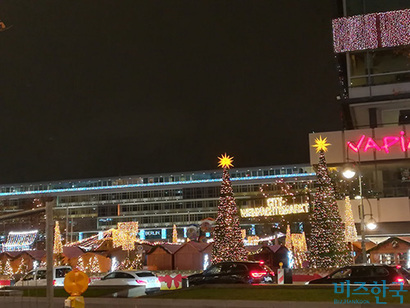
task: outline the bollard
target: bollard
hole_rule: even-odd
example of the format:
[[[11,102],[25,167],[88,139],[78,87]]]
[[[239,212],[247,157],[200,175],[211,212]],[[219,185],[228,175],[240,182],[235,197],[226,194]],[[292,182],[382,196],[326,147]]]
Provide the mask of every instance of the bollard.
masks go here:
[[[280,267],[277,272],[277,278],[278,284],[284,284],[284,274],[285,270],[282,268],[283,264],[281,261],[279,264]]]

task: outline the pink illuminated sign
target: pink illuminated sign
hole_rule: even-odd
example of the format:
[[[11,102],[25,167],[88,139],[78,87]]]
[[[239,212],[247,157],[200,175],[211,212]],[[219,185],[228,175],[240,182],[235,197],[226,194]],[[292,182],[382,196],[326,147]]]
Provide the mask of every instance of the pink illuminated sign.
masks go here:
[[[405,135],[404,131],[400,131],[400,136],[386,136],[381,140],[376,142],[372,137],[364,135],[361,136],[359,140],[355,143],[348,141],[347,146],[352,150],[357,153],[360,151],[366,152],[372,149],[376,151],[383,151],[389,153],[391,147],[398,147],[403,152],[407,151],[410,147],[410,141]]]

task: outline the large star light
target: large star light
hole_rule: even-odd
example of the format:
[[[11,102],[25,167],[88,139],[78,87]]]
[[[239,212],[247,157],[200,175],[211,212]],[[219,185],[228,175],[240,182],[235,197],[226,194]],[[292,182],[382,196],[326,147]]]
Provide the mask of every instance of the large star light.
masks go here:
[[[315,139],[315,145],[312,146],[315,147],[316,147],[316,153],[319,153],[322,149],[325,152],[327,152],[327,147],[332,144],[328,143],[327,142],[327,138],[326,136],[323,140],[321,136],[320,137]]]
[[[218,167],[226,168],[228,169],[233,166],[232,161],[233,163],[233,157],[228,156],[226,153],[224,154],[222,154],[221,157],[218,157],[219,161],[219,163]]]

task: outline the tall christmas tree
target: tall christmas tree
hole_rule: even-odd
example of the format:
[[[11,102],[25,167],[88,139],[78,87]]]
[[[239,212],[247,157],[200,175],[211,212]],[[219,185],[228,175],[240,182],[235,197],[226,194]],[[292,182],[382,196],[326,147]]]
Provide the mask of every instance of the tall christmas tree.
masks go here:
[[[338,206],[336,201],[334,187],[328,172],[325,156],[324,154],[330,144],[327,142],[327,138],[320,137],[315,140],[316,144],[314,146],[319,154],[319,162],[317,167],[318,187],[313,202],[313,208],[310,216],[311,230],[311,234],[309,243],[310,257],[310,265],[313,267],[319,267],[323,268],[336,267],[347,265],[351,263],[351,259],[345,242],[343,224],[338,210]]]
[[[54,261],[54,265],[56,266],[61,265],[63,257],[62,252],[63,254],[63,248],[61,239],[61,235],[60,230],[59,223],[57,220],[55,224],[54,235],[54,243],[53,247]]]
[[[214,243],[212,253],[212,262],[213,264],[224,261],[242,261],[247,260],[247,252],[244,247],[241,230],[239,223],[238,209],[234,197],[228,170],[232,166],[232,157],[229,157],[226,153],[219,158],[219,166],[223,168],[223,176],[221,190],[220,203],[218,207],[218,212],[214,230]]]

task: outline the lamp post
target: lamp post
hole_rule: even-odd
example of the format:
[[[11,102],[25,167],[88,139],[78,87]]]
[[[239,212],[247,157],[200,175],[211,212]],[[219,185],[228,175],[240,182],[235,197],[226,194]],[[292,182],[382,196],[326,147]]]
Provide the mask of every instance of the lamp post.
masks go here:
[[[359,168],[358,176],[359,186],[359,195],[360,199],[359,210],[360,225],[361,233],[361,243],[362,257],[362,261],[363,263],[367,263],[367,256],[365,242],[365,236],[366,238],[365,229],[366,231],[365,217],[366,215],[364,209],[363,196],[362,175]],[[348,168],[350,167],[344,169],[342,173],[345,178],[347,179],[351,179],[356,175],[356,171],[352,168]],[[372,214],[368,214],[371,216],[371,220],[367,226],[368,230],[374,230],[377,226],[373,218]],[[371,210],[371,206],[369,202],[370,211]]]

